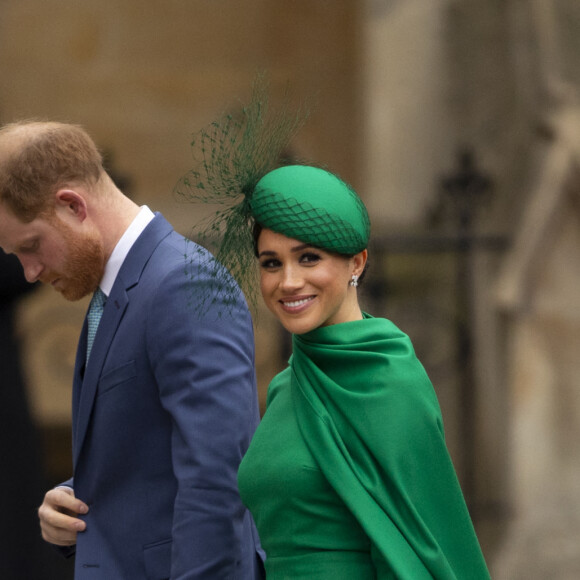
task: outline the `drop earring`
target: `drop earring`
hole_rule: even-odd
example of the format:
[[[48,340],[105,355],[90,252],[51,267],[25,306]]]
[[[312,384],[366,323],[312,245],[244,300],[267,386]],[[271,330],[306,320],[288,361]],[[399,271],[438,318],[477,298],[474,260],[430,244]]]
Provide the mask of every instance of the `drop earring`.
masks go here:
[[[349,283],[349,285],[353,287],[357,287],[358,285],[358,280],[359,276],[354,274],[353,274]]]

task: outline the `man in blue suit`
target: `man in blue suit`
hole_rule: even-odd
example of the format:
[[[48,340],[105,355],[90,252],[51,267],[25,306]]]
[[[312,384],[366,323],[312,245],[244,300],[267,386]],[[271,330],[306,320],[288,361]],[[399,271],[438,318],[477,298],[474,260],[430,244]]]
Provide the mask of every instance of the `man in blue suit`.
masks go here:
[[[101,156],[91,138],[79,127],[62,123],[26,122],[6,125],[0,132],[0,248],[19,257],[28,280],[48,283],[70,301],[95,293],[79,342],[73,382],[73,478],[47,493],[39,512],[43,538],[68,554],[75,553],[75,578],[111,580],[152,579],[253,579],[262,577],[261,553],[253,521],[238,497],[236,478],[238,466],[258,422],[251,319],[241,292],[215,293],[216,264],[206,250],[177,234],[163,217],[135,204],[118,189],[103,168]],[[92,312],[100,296],[105,306]]]

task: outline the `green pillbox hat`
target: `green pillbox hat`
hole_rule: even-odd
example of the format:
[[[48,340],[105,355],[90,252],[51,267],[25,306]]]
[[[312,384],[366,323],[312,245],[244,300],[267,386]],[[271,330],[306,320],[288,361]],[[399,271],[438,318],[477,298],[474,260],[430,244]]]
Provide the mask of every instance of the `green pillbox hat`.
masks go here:
[[[259,180],[250,198],[251,215],[262,227],[326,250],[349,255],[355,254],[367,248],[370,234],[370,222],[366,208],[362,201],[353,189],[335,175],[325,170],[313,166],[291,165],[273,170]]]

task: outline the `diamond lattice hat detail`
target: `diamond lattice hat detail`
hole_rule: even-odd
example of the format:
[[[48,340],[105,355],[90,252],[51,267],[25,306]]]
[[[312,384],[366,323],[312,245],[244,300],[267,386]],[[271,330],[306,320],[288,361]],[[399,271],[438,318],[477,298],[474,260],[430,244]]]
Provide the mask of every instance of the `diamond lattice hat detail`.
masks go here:
[[[250,212],[255,221],[263,227],[321,248],[343,254],[356,254],[367,247],[370,233],[370,223],[367,211],[362,201],[353,189],[335,175],[321,168],[301,165],[292,165],[275,169],[264,176],[257,184],[250,198]]]

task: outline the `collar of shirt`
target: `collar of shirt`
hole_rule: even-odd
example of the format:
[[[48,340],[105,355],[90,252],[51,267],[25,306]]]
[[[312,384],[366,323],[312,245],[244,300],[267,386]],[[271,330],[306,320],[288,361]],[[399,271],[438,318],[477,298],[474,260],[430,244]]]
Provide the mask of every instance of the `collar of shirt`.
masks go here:
[[[155,217],[153,212],[146,205],[141,207],[139,212],[118,242],[113,251],[105,267],[104,274],[99,286],[104,293],[109,296],[116,278],[123,263],[132,246],[153,218]]]

